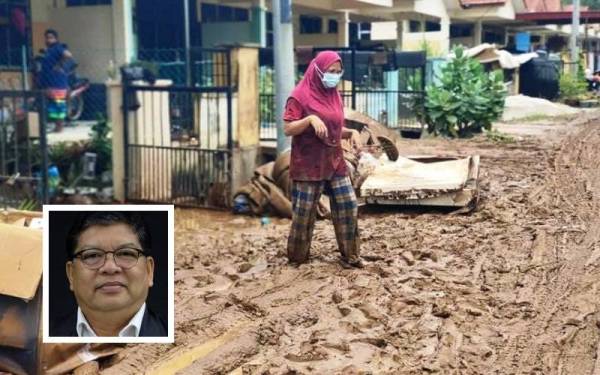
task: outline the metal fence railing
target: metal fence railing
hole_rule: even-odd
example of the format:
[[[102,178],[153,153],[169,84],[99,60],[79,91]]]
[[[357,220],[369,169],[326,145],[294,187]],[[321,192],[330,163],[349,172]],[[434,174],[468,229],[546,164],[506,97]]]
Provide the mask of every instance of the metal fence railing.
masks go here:
[[[168,79],[172,81],[174,85],[189,85],[199,87],[203,87],[224,86],[227,81],[227,64],[225,56],[222,49],[214,48],[191,48],[186,54],[186,50],[181,48],[174,49],[147,49],[138,51],[137,61],[146,65],[158,77],[162,79]],[[189,58],[189,72],[187,59]]]
[[[12,90],[0,90],[0,207],[5,208],[9,207],[16,208],[26,205],[29,209],[40,208],[41,204],[48,203],[48,158],[46,140],[46,124],[45,120],[46,100],[43,93],[34,91]]]
[[[344,105],[363,113],[391,128],[399,130],[410,129],[421,129],[421,125],[418,121],[416,115],[419,106],[422,106],[425,93],[426,75],[426,54],[422,52],[398,52],[391,50],[364,50],[353,48],[315,48],[308,54],[304,51],[296,51],[300,77],[308,66],[310,59],[323,50],[333,50],[340,54],[344,68],[344,75],[338,88],[344,100]],[[260,112],[261,140],[272,140],[276,138],[277,122],[274,115],[275,111],[273,80],[273,49],[262,49],[259,54],[260,72]]]
[[[221,49],[191,48],[188,54],[182,47],[173,49],[145,49],[139,50],[133,60],[137,63],[149,68],[157,78],[171,80],[173,85],[187,85],[201,87],[224,86],[227,80],[226,71],[226,61]],[[72,90],[78,89],[84,81],[89,83],[73,105],[81,108],[78,114],[71,119],[73,122],[82,121],[94,121],[100,116],[106,117],[107,111],[106,83],[108,79],[119,79],[119,68],[115,62],[118,56],[123,56],[125,52],[113,49],[91,48],[79,48],[75,46],[68,46],[76,64],[75,74],[70,79]],[[0,52],[0,89],[13,90],[36,89],[36,81],[32,72],[35,65],[35,59],[42,56],[42,52],[26,50],[24,59],[15,60],[14,51],[8,52]],[[27,86],[23,85],[23,74],[27,77]],[[190,60],[188,69],[187,59],[188,55]]]
[[[275,118],[275,101],[274,78],[274,67],[262,65],[259,69],[259,108],[260,130],[260,140],[272,140],[277,138],[277,122]]]
[[[175,203],[184,206],[209,207],[229,205],[232,179],[231,157],[233,144],[233,95],[234,89],[229,50],[203,50],[203,56],[210,57],[211,64],[207,64],[193,74],[194,85],[179,84],[168,86],[139,86],[131,83],[124,86],[124,106],[127,110],[124,116],[126,147],[125,153],[126,199],[134,201]]]
[[[344,74],[341,93],[345,99],[345,103],[355,110],[362,112],[391,128],[397,129],[410,128],[421,128],[416,116],[416,107],[421,105],[425,90],[426,52],[399,52],[392,50],[359,50],[355,48],[332,48],[341,55],[344,68]],[[314,56],[324,48],[313,49]]]

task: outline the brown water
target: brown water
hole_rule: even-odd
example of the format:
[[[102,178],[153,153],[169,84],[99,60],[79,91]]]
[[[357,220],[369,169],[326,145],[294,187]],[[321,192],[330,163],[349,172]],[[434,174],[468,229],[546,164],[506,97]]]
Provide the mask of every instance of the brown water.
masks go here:
[[[205,209],[177,208],[175,211],[175,229],[178,231],[213,230],[232,232],[246,231],[249,229],[258,229],[262,227],[261,221],[261,217],[257,217],[241,215],[236,215],[229,211],[222,211]],[[268,218],[269,222],[266,226],[277,225],[289,225],[289,220],[277,218]]]

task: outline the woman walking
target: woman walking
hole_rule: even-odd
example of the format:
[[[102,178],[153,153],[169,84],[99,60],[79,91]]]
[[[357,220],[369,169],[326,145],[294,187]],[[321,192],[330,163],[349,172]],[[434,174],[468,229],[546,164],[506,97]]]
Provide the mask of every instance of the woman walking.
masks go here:
[[[341,138],[350,138],[354,148],[360,148],[360,139],[358,131],[344,128],[344,118],[343,103],[337,87],[343,73],[340,55],[332,51],[325,51],[320,53],[312,60],[302,80],[296,87],[288,99],[284,115],[285,134],[292,137],[292,145],[290,167],[290,178],[292,182],[292,195],[293,217],[288,243],[288,257],[291,263],[303,263],[308,261],[318,202],[322,193],[330,195],[331,215],[341,256],[340,264],[345,268],[363,267],[360,257],[357,216],[358,212],[356,196],[348,176],[341,143]]]

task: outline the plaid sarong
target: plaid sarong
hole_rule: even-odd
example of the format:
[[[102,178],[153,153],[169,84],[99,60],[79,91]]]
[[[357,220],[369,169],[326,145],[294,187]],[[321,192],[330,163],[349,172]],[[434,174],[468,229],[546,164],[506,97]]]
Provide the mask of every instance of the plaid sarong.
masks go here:
[[[325,181],[293,181],[292,188],[292,205],[293,213],[292,224],[288,241],[288,259],[294,263],[303,263],[308,261],[311,243],[316,218],[317,206],[321,195],[324,191],[330,198],[331,214],[339,249],[343,260],[352,263],[359,261],[358,209],[356,197],[349,177],[335,177],[331,180]]]

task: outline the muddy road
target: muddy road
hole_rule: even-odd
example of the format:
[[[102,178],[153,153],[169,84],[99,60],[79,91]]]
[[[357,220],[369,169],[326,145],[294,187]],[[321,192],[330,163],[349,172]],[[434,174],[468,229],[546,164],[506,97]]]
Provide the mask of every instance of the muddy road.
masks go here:
[[[285,251],[289,222],[277,220],[263,227],[258,219],[186,210],[176,210],[176,344],[127,346],[119,362],[103,370],[103,374],[171,373],[198,374],[600,374],[600,223],[599,114],[588,114],[561,125],[546,125],[537,133],[524,135],[515,143],[495,143],[482,138],[449,142],[441,140],[405,141],[401,154],[481,155],[481,203],[475,213],[462,214],[434,211],[410,212],[393,209],[360,211],[362,253],[367,261],[365,270],[346,270],[340,267],[331,222],[320,221],[315,231],[311,262],[296,268],[286,265]],[[519,129],[514,123],[501,129]]]

